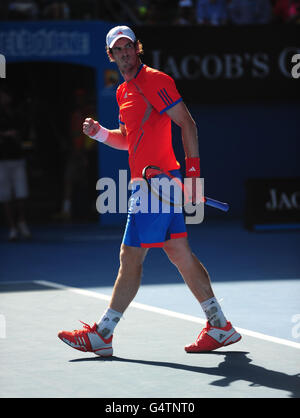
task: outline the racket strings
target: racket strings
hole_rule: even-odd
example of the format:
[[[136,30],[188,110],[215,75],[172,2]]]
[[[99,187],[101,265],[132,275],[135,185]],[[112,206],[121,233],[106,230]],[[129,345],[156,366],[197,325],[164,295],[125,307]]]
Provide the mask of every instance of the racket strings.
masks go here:
[[[159,199],[168,204],[172,206],[182,206],[182,197],[183,187],[182,183],[180,179],[170,174],[163,171],[157,167],[153,166],[154,167],[147,167],[145,174],[146,179],[150,187],[150,189]]]

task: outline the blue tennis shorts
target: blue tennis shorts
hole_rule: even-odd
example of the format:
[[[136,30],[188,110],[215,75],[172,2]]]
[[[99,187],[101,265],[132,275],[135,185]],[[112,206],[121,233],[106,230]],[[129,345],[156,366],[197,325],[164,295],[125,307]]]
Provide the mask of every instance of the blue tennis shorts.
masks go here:
[[[165,241],[188,236],[187,234],[183,211],[174,208],[166,205],[164,211],[162,202],[159,202],[159,210],[155,211],[151,210],[151,194],[153,199],[153,194],[147,189],[137,195],[136,194],[136,188],[133,188],[130,200],[127,221],[122,243],[129,246],[149,248],[154,247],[163,247]],[[147,204],[142,211],[141,206],[137,205],[137,200],[144,196],[147,198]],[[180,172],[177,170],[171,173],[180,176]]]

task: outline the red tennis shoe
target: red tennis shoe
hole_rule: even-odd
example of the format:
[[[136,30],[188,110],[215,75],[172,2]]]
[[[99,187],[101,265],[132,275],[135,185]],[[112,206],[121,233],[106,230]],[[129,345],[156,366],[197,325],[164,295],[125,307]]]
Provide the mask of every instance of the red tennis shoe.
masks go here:
[[[113,354],[112,342],[113,334],[108,339],[104,339],[97,331],[97,324],[95,323],[92,327],[85,323],[81,321],[79,321],[83,323],[83,330],[65,331],[60,331],[57,336],[64,342],[69,345],[73,348],[85,352],[92,352],[99,356],[107,357]]]
[[[238,342],[242,338],[240,334],[233,328],[230,322],[227,322],[227,325],[223,328],[213,327],[207,321],[206,327],[202,330],[197,339],[195,343],[185,346],[185,351],[189,353],[207,352]]]

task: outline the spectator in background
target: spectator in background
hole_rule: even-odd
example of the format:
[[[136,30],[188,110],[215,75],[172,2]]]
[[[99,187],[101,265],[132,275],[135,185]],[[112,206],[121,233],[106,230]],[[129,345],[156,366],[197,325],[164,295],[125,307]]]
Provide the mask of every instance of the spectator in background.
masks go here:
[[[10,1],[8,5],[8,18],[14,20],[33,20],[38,18],[39,13],[39,9],[37,4],[36,1],[30,0],[18,0],[14,1]]]
[[[175,0],[149,0],[148,2],[146,19],[143,23],[152,25],[163,24],[172,24],[174,20],[177,15],[177,8],[174,4]]]
[[[206,24],[214,26],[226,24],[227,20],[227,0],[197,0],[196,7],[196,18],[198,24]]]
[[[178,2],[177,15],[173,23],[173,24],[178,25],[192,25],[196,23],[194,5],[192,0],[181,0]]]
[[[149,0],[137,0],[136,3],[136,8],[135,6],[137,16],[140,21],[144,23],[145,22],[146,22],[148,17],[149,11]]]
[[[42,0],[42,13],[41,13],[43,18],[51,20],[62,20],[69,19],[70,17],[70,10],[69,6],[67,2],[63,0]]]
[[[300,0],[277,0],[275,2],[273,10],[274,20],[283,23],[300,23]]]
[[[227,8],[228,12],[229,21],[235,25],[258,24],[266,24],[271,22],[272,16],[272,8],[270,0],[229,0]]]
[[[6,218],[9,228],[9,240],[16,240],[20,233],[23,238],[30,238],[31,234],[25,219],[25,200],[28,196],[28,185],[25,160],[21,142],[22,134],[21,118],[16,109],[16,103],[14,103],[12,95],[8,88],[3,87],[0,91],[0,202],[3,203]],[[14,204],[16,202],[16,215]]]

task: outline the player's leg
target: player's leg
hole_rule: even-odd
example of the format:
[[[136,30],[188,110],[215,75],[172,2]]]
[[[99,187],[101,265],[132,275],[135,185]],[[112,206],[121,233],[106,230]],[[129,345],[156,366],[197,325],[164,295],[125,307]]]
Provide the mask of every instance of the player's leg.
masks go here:
[[[129,246],[122,243],[120,253],[120,265],[118,275],[114,286],[111,300],[109,306],[105,311],[99,321],[92,326],[84,324],[84,329],[70,332],[66,331],[59,332],[58,337],[63,341],[72,347],[82,351],[90,351],[100,356],[111,356],[113,352],[112,344],[113,332],[124,312],[135,296],[139,288],[141,280],[143,263],[148,249],[139,247]]]
[[[198,259],[192,252],[186,237],[175,239],[171,239],[165,242],[164,246],[164,250],[168,256],[169,260],[177,267],[183,278],[186,283],[196,298],[200,303],[210,298],[214,297],[209,275],[206,269]]]
[[[109,306],[103,314],[97,324],[97,329],[101,336],[108,339],[112,334],[117,324],[125,311],[135,296],[140,286],[142,274],[142,268],[145,257],[147,253],[147,249],[139,247],[128,246],[122,243],[120,253],[120,265],[117,277],[114,286],[111,299]]]
[[[178,269],[187,285],[201,305],[207,319],[207,326],[203,329],[195,343],[185,347],[186,352],[193,352],[210,351],[223,346],[239,341],[241,337],[226,319],[219,304],[214,295],[211,284],[208,272],[191,250],[187,238],[179,238],[166,241],[164,249],[170,260]]]
[[[148,249],[139,247],[133,247],[122,244],[120,252],[120,265],[117,278],[113,290],[111,301],[109,307],[114,310],[122,313],[126,310],[130,303],[134,298],[139,288],[141,280],[143,263],[147,253]]]

